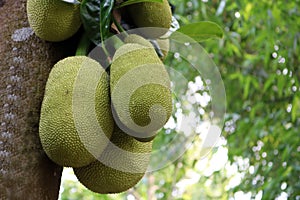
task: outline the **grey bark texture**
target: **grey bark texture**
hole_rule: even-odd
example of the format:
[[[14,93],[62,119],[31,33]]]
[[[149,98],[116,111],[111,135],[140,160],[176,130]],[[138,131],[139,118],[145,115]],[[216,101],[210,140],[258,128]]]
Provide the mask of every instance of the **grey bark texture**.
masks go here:
[[[62,167],[58,166],[49,160],[43,151],[39,140],[38,133],[39,114],[45,86],[49,73],[52,67],[57,61],[74,53],[74,48],[76,40],[74,38],[62,43],[51,43],[43,41],[35,36],[33,32],[29,27],[26,14],[26,0],[0,0],[0,108],[0,200],[5,199],[56,200],[58,197]]]

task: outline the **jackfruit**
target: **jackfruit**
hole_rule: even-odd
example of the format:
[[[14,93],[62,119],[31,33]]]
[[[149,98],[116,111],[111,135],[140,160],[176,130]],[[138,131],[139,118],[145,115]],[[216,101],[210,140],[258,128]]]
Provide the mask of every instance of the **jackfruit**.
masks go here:
[[[80,13],[80,5],[77,5],[64,2],[60,0],[27,0],[27,14],[29,23],[31,27],[34,31],[37,36],[47,41],[56,42],[65,40],[69,38],[75,34],[81,26]]]
[[[149,41],[142,37],[138,35],[134,34],[131,34],[127,36],[124,41],[126,43],[132,43],[139,44],[143,46],[151,48],[153,47],[151,43]]]
[[[167,71],[153,48],[146,47],[139,44],[128,43],[120,47],[115,54],[110,69],[110,81],[112,108],[115,120],[121,129],[126,131],[140,141],[149,141],[153,139],[155,135],[155,132],[164,126],[171,114],[172,110],[172,100],[170,88],[170,80]]]
[[[75,175],[82,184],[92,191],[103,194],[114,193],[119,193],[127,190],[136,185],[143,177],[148,167],[152,148],[152,142],[140,142],[125,133],[116,126],[112,136],[111,141],[102,154],[98,161],[91,163],[90,165],[79,168],[73,168]]]
[[[131,34],[125,38],[124,42],[127,43],[134,43],[142,45],[146,47],[148,47],[152,48],[153,46],[149,41],[142,37],[136,34]],[[159,58],[163,61],[167,56],[169,49],[169,39],[165,39],[159,38],[156,40],[158,47],[160,50],[162,54],[163,55]]]
[[[72,167],[79,167],[87,165],[94,161],[102,152],[106,146],[113,131],[114,123],[110,108],[109,87],[108,76],[100,64],[90,58],[83,56],[74,56],[63,59],[56,64],[51,71],[46,85],[44,98],[42,103],[39,128],[39,134],[42,146],[48,157],[61,166]]]
[[[165,34],[171,26],[172,20],[172,15],[171,8],[168,2],[168,0],[163,0],[163,2],[162,3],[156,2],[143,2],[137,3],[127,6],[128,12],[134,23],[138,28],[147,27],[153,27],[162,28],[160,29],[152,29],[154,30],[149,29],[141,30],[142,33],[147,37],[152,38],[156,38],[161,36]]]

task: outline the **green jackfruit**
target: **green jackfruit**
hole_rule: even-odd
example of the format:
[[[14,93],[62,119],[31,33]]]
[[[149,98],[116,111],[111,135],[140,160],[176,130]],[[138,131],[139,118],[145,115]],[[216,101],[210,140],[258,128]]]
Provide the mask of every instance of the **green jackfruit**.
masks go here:
[[[119,48],[114,55],[110,70],[110,80],[111,96],[114,116],[117,123],[120,127],[140,141],[148,141],[154,138],[155,132],[164,126],[171,114],[172,110],[172,100],[170,88],[170,80],[167,71],[153,48],[146,47],[138,44],[128,43]]]
[[[84,185],[89,189],[95,192],[103,194],[114,193],[119,193],[125,191],[129,189],[138,183],[143,176],[147,169],[149,163],[152,147],[152,142],[140,142],[124,133],[116,125],[111,140],[111,142],[104,151],[101,155],[99,161],[94,162],[90,165],[79,168],[74,168],[74,172],[80,182]],[[107,165],[105,164],[110,163]]]
[[[153,48],[152,44],[149,41],[142,37],[138,35],[134,34],[131,34],[125,38],[124,42],[127,43],[132,43],[139,44],[146,47]]]
[[[134,43],[142,45],[146,47],[154,48],[153,47],[153,46],[149,41],[142,37],[138,35],[134,34],[131,34],[125,38],[124,42],[127,43]],[[169,39],[162,39],[160,38],[154,41],[158,42],[157,43],[158,47],[161,51],[163,55],[163,56],[159,58],[163,61],[167,56],[169,49]]]
[[[153,2],[145,2],[137,3],[127,6],[128,12],[136,26],[140,28],[145,27],[150,27],[165,28],[157,30],[159,29],[148,30],[142,31],[144,36],[151,38],[156,38],[161,36],[165,34],[171,26],[172,20],[172,15],[171,8],[168,2],[168,0],[163,0],[163,3]]]
[[[75,56],[66,58],[58,62],[51,71],[46,85],[44,98],[42,103],[39,128],[39,135],[44,150],[50,159],[62,166],[81,167],[89,164],[95,160],[102,152],[106,146],[113,131],[114,123],[111,113],[110,106],[109,93],[108,76],[100,64],[90,58],[83,56]]]
[[[64,2],[60,0],[27,0],[27,14],[29,23],[31,27],[34,31],[37,36],[47,41],[56,42],[65,40],[69,38],[75,34],[81,26],[80,13],[80,5],[76,5]]]

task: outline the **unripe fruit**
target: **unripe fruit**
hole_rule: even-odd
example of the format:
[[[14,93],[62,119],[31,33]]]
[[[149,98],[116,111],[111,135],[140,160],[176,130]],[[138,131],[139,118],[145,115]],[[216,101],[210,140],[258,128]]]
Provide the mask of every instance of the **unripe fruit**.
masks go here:
[[[153,45],[147,40],[141,36],[139,35],[133,34],[131,34],[125,38],[124,42],[127,43],[133,43],[143,45],[143,46],[153,48]],[[153,42],[156,42],[158,46],[157,46],[163,55],[160,58],[163,62],[167,56],[170,47],[169,40],[170,39],[164,38],[165,39],[159,38]]]
[[[152,142],[140,142],[128,135],[123,132],[116,126],[112,136],[111,141],[107,147],[101,155],[99,161],[94,162],[87,166],[79,168],[74,168],[74,172],[80,182],[84,185],[89,189],[95,192],[103,194],[113,193],[117,193],[125,191],[136,185],[143,176],[147,169],[149,163],[152,147]]]
[[[172,100],[170,88],[170,80],[167,71],[153,48],[148,47],[137,44],[129,43],[120,47],[114,55],[110,70],[110,78],[111,96],[114,116],[116,121],[120,128],[140,141],[148,141],[153,139],[155,135],[154,133],[164,126],[171,114],[172,110]]]
[[[81,26],[80,13],[80,5],[76,5],[64,2],[60,0],[27,0],[27,14],[29,23],[31,27],[34,31],[37,36],[47,41],[56,42],[65,40],[69,38],[75,34]]]
[[[39,135],[44,150],[50,159],[62,166],[81,167],[89,164],[94,161],[102,152],[106,146],[113,131],[114,123],[111,113],[110,106],[109,93],[108,76],[100,64],[90,58],[83,56],[75,56],[63,59],[56,64],[51,71],[46,85],[44,98],[42,104],[39,128]],[[92,80],[96,83],[93,88],[89,84]]]
[[[149,41],[142,37],[138,35],[134,34],[131,34],[125,38],[124,42],[127,43],[132,43],[139,44],[146,47],[153,48],[152,44]]]
[[[168,2],[168,0],[163,0],[163,2],[162,3],[154,2],[146,2],[136,3],[128,6],[127,8],[130,15],[133,21],[138,28],[147,27],[152,27],[163,28],[161,29],[145,29],[145,30],[141,32],[147,37],[152,38],[156,38],[161,36],[165,34],[171,26],[172,19],[172,15],[171,8]]]

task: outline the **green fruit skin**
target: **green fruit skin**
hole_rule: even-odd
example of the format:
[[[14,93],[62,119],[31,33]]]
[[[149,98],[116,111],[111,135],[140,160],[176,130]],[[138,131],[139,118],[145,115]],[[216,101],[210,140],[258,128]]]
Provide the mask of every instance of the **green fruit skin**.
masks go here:
[[[59,165],[69,167],[79,167],[87,165],[96,160],[96,159],[89,151],[91,150],[98,155],[102,153],[108,142],[113,130],[114,124],[110,108],[109,89],[108,76],[100,64],[90,58],[83,56],[75,56],[63,59],[56,64],[51,71],[46,85],[44,98],[42,103],[39,128],[39,135],[44,150],[50,159]],[[102,72],[100,79],[96,87],[96,92],[94,101],[97,120],[104,133],[91,133],[88,129],[80,135],[75,126],[74,113],[72,105],[73,101],[73,93],[75,80],[83,63],[89,66],[89,68],[98,69]],[[82,134],[89,149],[88,151],[86,147],[82,142]],[[78,126],[86,127],[79,122]]]
[[[131,188],[137,184],[142,178],[147,169],[149,163],[152,147],[152,142],[140,142],[133,138],[129,136],[118,128],[116,125],[111,140],[112,143],[109,144],[102,154],[100,161],[93,162],[93,163],[87,166],[79,168],[74,168],[74,172],[79,181],[86,187],[92,191],[103,194],[116,193],[123,192]],[[141,153],[136,157],[131,154],[124,153],[120,153],[116,150],[114,146],[119,148],[126,152]],[[112,163],[112,165],[108,166],[101,162],[102,159],[106,162]],[[116,168],[112,167],[116,165]],[[118,169],[123,168],[120,170]]]
[[[172,15],[171,8],[168,2],[168,0],[163,0],[163,3],[151,2],[144,2],[133,4],[128,6],[128,12],[136,26],[140,28],[145,27],[150,27],[165,28],[163,29],[158,29],[148,30],[142,31],[144,36],[151,38],[156,38],[161,36],[165,34],[171,26],[172,20]]]
[[[76,5],[64,2],[60,0],[27,0],[27,14],[29,23],[31,27],[34,31],[37,36],[44,40],[53,42],[57,42],[65,40],[69,38],[75,34],[81,26],[80,11],[80,5]]]
[[[161,105],[164,110],[159,109],[153,110],[157,116],[161,116],[163,112],[166,112],[166,121],[159,121],[159,123],[155,125],[156,129],[149,132],[145,132],[141,133],[133,128],[128,126],[128,118],[123,118],[120,114],[118,120],[130,130],[137,132],[142,136],[135,138],[141,141],[148,141],[154,139],[153,133],[161,128],[166,123],[172,112],[172,98],[170,90],[170,80],[167,71],[153,48],[142,46],[138,44],[128,43],[119,48],[115,54],[110,70],[110,81],[111,93],[113,93],[116,85],[122,76],[131,71],[143,65],[153,64],[159,64],[152,68],[152,66],[143,67],[142,70],[153,80],[153,84],[146,84],[141,86],[132,93],[130,99],[130,105],[124,105],[129,107],[130,116],[136,124],[142,127],[147,126],[151,121],[149,115],[150,108],[154,105]],[[117,114],[126,108],[120,107],[118,111],[118,104],[124,100],[121,96],[120,99],[113,100],[112,102]],[[133,79],[127,84],[122,85],[122,87],[134,87],[136,83]],[[155,84],[158,79],[164,82],[164,86],[159,84]]]
[[[142,45],[146,47],[154,48],[153,47],[153,46],[149,41],[142,37],[138,35],[134,34],[131,34],[125,38],[124,42],[127,43],[134,43]],[[164,56],[160,57],[161,61],[164,61],[168,54],[169,48],[170,48],[169,39],[164,39],[158,38],[156,41],[159,47],[163,54],[163,55]]]
[[[146,47],[153,48],[152,44],[149,41],[142,37],[138,35],[134,34],[131,34],[125,38],[124,42],[127,43],[132,43],[139,44]]]

